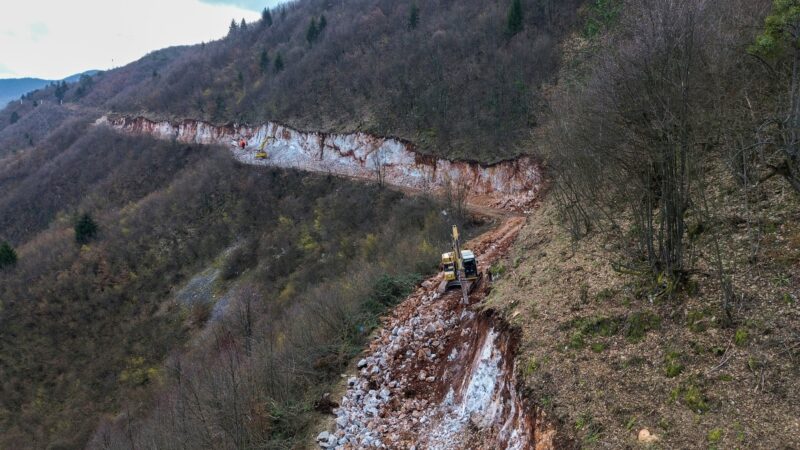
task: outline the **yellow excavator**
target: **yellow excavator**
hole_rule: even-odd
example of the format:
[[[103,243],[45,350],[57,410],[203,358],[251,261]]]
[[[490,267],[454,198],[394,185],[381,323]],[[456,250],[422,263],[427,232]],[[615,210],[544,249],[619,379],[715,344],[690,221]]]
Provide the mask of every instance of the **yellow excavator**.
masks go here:
[[[453,224],[452,231],[452,251],[448,252],[442,254],[440,267],[443,273],[444,283],[443,290],[458,286],[462,288],[462,299],[465,304],[468,303],[468,294],[477,284],[482,275],[478,270],[476,257],[471,250],[461,250],[460,236],[457,226]]]
[[[269,142],[271,139],[274,140],[274,137],[269,136],[264,139],[264,140],[260,145],[257,152],[256,151],[255,158],[258,159],[262,160],[264,159],[268,159],[269,157],[268,153],[265,151],[265,147]]]

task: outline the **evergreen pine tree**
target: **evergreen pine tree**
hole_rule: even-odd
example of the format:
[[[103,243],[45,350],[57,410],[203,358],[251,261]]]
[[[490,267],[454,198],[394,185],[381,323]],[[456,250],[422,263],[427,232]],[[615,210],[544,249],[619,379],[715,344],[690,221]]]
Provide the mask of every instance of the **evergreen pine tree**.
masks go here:
[[[264,8],[262,12],[262,25],[267,27],[271,26],[273,22],[270,10],[266,8]]]
[[[10,117],[10,124],[12,124],[16,123],[19,119],[19,114],[15,111],[13,111]]]
[[[247,27],[247,24],[244,18],[242,18],[240,25],[240,27],[239,27],[241,31],[246,31]]]
[[[512,0],[512,3],[508,13],[507,31],[507,35],[510,37],[515,35],[520,32],[523,28],[523,13],[522,9],[521,0]]]
[[[259,60],[259,66],[261,70],[262,73],[266,73],[269,67],[270,60],[269,57],[268,53],[266,49],[262,49]]]
[[[5,269],[3,268],[14,266],[17,261],[17,255],[15,251],[8,242],[3,241],[0,245],[0,269]]]
[[[312,18],[308,28],[306,37],[309,44],[313,44],[319,32],[315,18]]]
[[[55,96],[59,102],[62,102],[66,92],[69,89],[67,84],[64,80],[60,83],[56,82],[55,85]]]
[[[76,242],[83,245],[88,243],[91,239],[95,237],[98,231],[98,227],[97,225],[88,213],[82,215],[78,220],[74,226]]]
[[[419,8],[416,3],[412,3],[409,16],[408,25],[409,29],[414,29],[417,27],[419,19]]]
[[[321,32],[326,27],[327,23],[327,21],[323,13],[320,18],[318,27],[318,31]]]
[[[235,20],[236,19],[232,19],[231,23],[229,27],[229,36],[235,35],[238,30],[238,26]]]
[[[281,53],[279,52],[278,52],[275,58],[274,63],[274,69],[275,73],[277,73],[284,69],[284,64]]]

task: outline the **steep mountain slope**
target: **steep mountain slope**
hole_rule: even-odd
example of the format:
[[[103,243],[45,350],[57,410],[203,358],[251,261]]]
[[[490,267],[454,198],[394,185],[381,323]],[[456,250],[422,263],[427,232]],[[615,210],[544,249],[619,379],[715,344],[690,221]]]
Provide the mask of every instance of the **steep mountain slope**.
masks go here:
[[[93,124],[109,111],[153,118],[205,120],[214,123],[276,121],[323,136],[330,132],[371,132],[386,139],[365,135],[333,144],[367,154],[374,148],[357,141],[364,139],[459,159],[494,162],[527,152],[528,127],[540,112],[540,86],[550,80],[558,64],[558,41],[575,20],[578,2],[545,3],[524,0],[524,19],[511,30],[507,24],[508,2],[399,2],[380,0],[337,2],[305,0],[271,11],[271,19],[236,29],[223,41],[156,51],[131,65],[78,80],[64,88],[45,87],[0,111],[0,237],[16,248],[17,264],[0,269],[0,377],[3,381],[0,402],[0,448],[82,448],[91,437],[137,448],[130,436],[168,445],[178,439],[203,447],[263,445],[285,448],[310,433],[310,407],[364,343],[379,314],[404,297],[421,275],[430,273],[451,222],[475,229],[464,213],[464,186],[481,189],[493,205],[522,208],[534,197],[541,180],[533,160],[495,166],[437,161],[409,152],[401,154],[434,176],[434,188],[449,195],[444,203],[352,181],[237,165],[226,150],[183,142],[166,142],[118,133]],[[99,235],[79,245],[71,228],[84,212],[99,224]],[[212,302],[181,303],[182,293],[198,282],[213,298]],[[513,184],[503,198],[490,196],[505,183]],[[164,416],[183,426],[164,429]]]
[[[459,159],[493,162],[527,152],[530,126],[538,122],[543,112],[541,86],[553,79],[559,63],[558,43],[575,22],[580,1],[549,2],[524,0],[521,30],[510,31],[507,22],[510,1],[429,1],[355,0],[344,2],[308,0],[289,4],[272,11],[270,19],[234,29],[225,40],[194,46],[160,50],[128,66],[101,74],[84,83],[70,87],[64,100],[130,114],[146,111],[168,118],[196,118],[216,123],[277,121],[299,129],[327,132],[364,131],[383,136],[397,136],[415,143],[422,151]],[[29,102],[53,99],[52,88],[31,98]],[[12,108],[22,117],[33,107],[29,103]],[[324,16],[326,25],[313,34],[309,30]],[[0,128],[7,121],[12,109],[0,114]]]
[[[386,305],[369,303],[372,289],[381,280],[400,292],[416,272],[429,272],[447,225],[439,204],[348,181],[237,165],[226,150],[126,137],[112,131],[83,124],[73,145],[30,173],[10,171],[17,180],[1,215],[13,218],[3,229],[13,231],[19,258],[16,267],[0,270],[0,373],[4,381],[0,398],[1,446],[10,448],[83,447],[103,414],[127,410],[128,417],[146,413],[155,402],[154,391],[172,379],[162,364],[168,354],[180,355],[188,337],[200,333],[211,316],[212,303],[186,304],[174,300],[185,280],[210,267],[220,268],[213,290],[227,293],[224,302],[234,310],[245,299],[254,299],[251,329],[238,340],[242,330],[234,315],[215,330],[229,337],[221,347],[211,342],[197,349],[209,359],[225,356],[235,342],[259,341],[260,354],[270,370],[283,371],[286,355],[305,355],[301,361],[295,358],[290,367],[303,368],[305,377],[293,376],[288,367],[281,377],[253,385],[246,398],[252,407],[291,408],[280,421],[267,418],[274,412],[264,409],[264,423],[249,429],[250,439],[271,443],[293,438],[303,427],[308,393],[327,380],[359,347],[370,324]],[[87,244],[77,245],[71,228],[76,211],[90,211],[101,228],[98,236]],[[336,314],[327,316],[326,324],[315,326],[316,337],[309,337],[296,320],[309,320],[327,297],[316,292],[337,292]],[[226,365],[208,364],[214,380]],[[278,333],[291,340],[275,348]],[[356,286],[344,287],[355,275],[359,281]],[[215,402],[227,413],[230,404]]]

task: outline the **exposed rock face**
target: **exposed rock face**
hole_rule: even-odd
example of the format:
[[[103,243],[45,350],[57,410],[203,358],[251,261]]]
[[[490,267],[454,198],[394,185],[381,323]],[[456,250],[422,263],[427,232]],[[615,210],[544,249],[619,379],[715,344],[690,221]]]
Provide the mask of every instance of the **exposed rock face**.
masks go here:
[[[350,449],[374,448],[405,449],[510,449],[541,450],[554,448],[555,431],[538,408],[526,403],[516,389],[514,362],[517,341],[514,333],[498,319],[489,314],[476,312],[461,303],[459,290],[439,294],[435,288],[437,279],[433,278],[428,287],[422,286],[394,310],[374,339],[366,355],[357,365],[358,374],[348,379],[346,392],[336,412],[336,427],[320,445],[325,448]],[[482,255],[481,268],[485,267],[506,251],[523,222],[523,218],[515,217],[507,220],[501,227],[478,238],[469,245]],[[471,303],[478,303],[487,293],[484,283],[471,296]]]
[[[497,208],[520,211],[527,209],[536,197],[541,185],[541,167],[529,157],[488,165],[469,162],[440,159],[415,152],[411,144],[392,138],[381,138],[363,133],[341,134],[328,134],[298,131],[276,123],[267,123],[259,126],[237,125],[216,126],[205,122],[189,120],[179,122],[153,121],[143,117],[105,116],[97,122],[130,133],[144,133],[160,138],[190,143],[223,145],[229,147],[237,159],[248,164],[277,166],[358,178],[376,180],[380,177],[387,184],[420,191],[444,191],[448,186],[462,186],[468,192],[471,203]],[[255,156],[261,149],[269,155],[261,160]],[[239,144],[244,140],[244,148]]]

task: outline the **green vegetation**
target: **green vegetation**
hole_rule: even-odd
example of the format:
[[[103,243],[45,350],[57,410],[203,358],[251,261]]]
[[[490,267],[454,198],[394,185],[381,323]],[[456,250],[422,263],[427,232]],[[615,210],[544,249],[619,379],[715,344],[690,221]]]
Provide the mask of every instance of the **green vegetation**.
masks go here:
[[[412,3],[410,7],[409,13],[408,24],[408,29],[412,30],[417,28],[419,21],[419,13],[420,11],[418,6],[416,3]]]
[[[704,413],[709,411],[710,407],[704,392],[699,386],[692,382],[689,382],[684,384],[672,391],[671,396],[673,400],[679,400],[687,407],[691,410],[699,414]]]
[[[523,374],[527,377],[534,375],[539,368],[542,362],[535,357],[531,357],[528,361],[523,370]]]
[[[79,218],[74,225],[75,239],[78,244],[85,245],[97,235],[98,230],[98,226],[88,213],[84,213]]]
[[[647,332],[660,328],[661,318],[650,312],[636,312],[628,316],[626,320],[625,329],[626,338],[631,342],[637,342],[644,338]]]
[[[735,333],[734,337],[734,341],[735,345],[741,347],[746,345],[749,339],[749,334],[746,328],[738,328]]]
[[[589,39],[594,39],[604,32],[608,31],[608,29],[618,18],[622,8],[622,2],[619,0],[596,0],[591,2],[588,8],[588,12],[584,27],[584,35]]]
[[[523,14],[521,0],[512,0],[508,13],[506,33],[510,38],[523,30]]]
[[[578,431],[584,431],[584,436],[583,441],[587,444],[592,444],[598,442],[604,429],[602,424],[596,421],[590,413],[582,413],[575,422],[575,429]]]
[[[568,345],[569,348],[576,350],[579,350],[585,347],[585,342],[583,334],[579,331],[575,331],[571,336]]]
[[[14,249],[7,241],[3,241],[0,245],[0,270],[16,265],[17,261],[17,255]]]
[[[679,375],[683,370],[684,366],[681,362],[681,354],[676,351],[668,351],[665,356],[664,361],[664,367],[665,375],[669,378],[673,378]]]
[[[272,25],[273,23],[271,11],[267,8],[265,7],[262,11],[261,23],[263,27],[264,26],[268,27]]]
[[[259,57],[259,67],[262,73],[262,74],[267,72],[270,66],[270,60],[268,52],[266,49],[263,49],[260,54]]]
[[[312,17],[307,30],[306,35],[306,39],[309,45],[313,45],[314,41],[318,38],[319,34],[321,31],[321,24],[318,26],[316,18]]]
[[[686,312],[686,323],[688,328],[693,332],[697,332],[697,333],[705,331],[714,325],[713,316],[710,311],[704,310],[691,310]]]
[[[719,442],[722,438],[723,434],[723,430],[720,428],[714,428],[708,432],[707,439],[709,443],[714,444]]]

